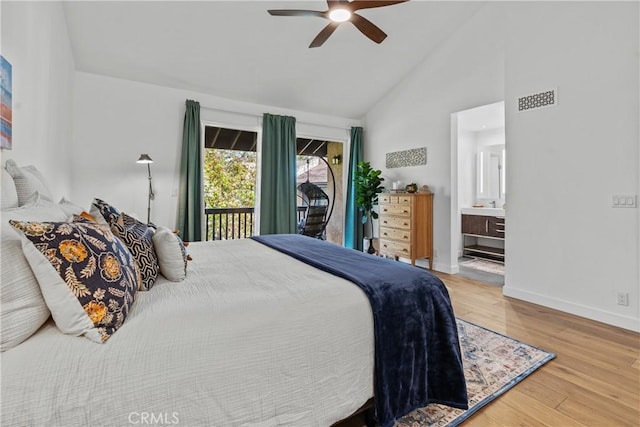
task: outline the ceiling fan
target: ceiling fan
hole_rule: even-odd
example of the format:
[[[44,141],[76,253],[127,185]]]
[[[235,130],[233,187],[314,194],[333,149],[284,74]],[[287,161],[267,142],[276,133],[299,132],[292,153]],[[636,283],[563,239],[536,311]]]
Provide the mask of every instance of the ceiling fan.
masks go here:
[[[380,43],[388,36],[381,29],[365,18],[355,12],[359,10],[393,5],[406,2],[410,0],[397,0],[393,1],[377,0],[327,0],[328,8],[326,11],[305,10],[295,10],[291,9],[281,10],[268,10],[269,14],[276,16],[315,16],[324,18],[331,21],[327,26],[323,28],[310,44],[309,48],[320,47],[337,28],[342,22],[350,22],[356,26],[363,34],[376,43]]]

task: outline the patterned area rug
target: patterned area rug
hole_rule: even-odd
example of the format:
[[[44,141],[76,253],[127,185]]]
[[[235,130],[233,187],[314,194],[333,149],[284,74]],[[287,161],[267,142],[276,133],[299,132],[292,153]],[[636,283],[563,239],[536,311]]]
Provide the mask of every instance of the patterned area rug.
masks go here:
[[[555,358],[555,354],[547,352],[516,340],[457,318],[458,329],[463,359],[469,402],[469,410],[456,409],[437,404],[432,404],[414,411],[397,422],[395,427],[424,427],[428,426],[447,427],[457,426],[481,408],[489,403],[514,386],[547,362]]]
[[[495,274],[504,275],[504,264],[484,260],[480,259],[474,259],[462,262],[458,265],[465,267],[471,268]]]

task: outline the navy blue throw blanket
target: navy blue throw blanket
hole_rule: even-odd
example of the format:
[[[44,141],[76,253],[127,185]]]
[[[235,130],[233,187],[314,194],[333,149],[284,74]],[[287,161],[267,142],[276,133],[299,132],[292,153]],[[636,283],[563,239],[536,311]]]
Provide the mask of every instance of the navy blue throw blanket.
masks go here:
[[[396,420],[417,408],[423,407],[430,403],[438,403],[462,409],[468,409],[467,392],[455,318],[446,288],[440,279],[424,270],[406,264],[377,257],[330,243],[300,235],[281,234],[251,237],[255,240],[315,267],[351,281],[360,287],[368,296],[372,309],[374,320],[375,355],[374,390],[376,417],[381,427],[391,427]]]

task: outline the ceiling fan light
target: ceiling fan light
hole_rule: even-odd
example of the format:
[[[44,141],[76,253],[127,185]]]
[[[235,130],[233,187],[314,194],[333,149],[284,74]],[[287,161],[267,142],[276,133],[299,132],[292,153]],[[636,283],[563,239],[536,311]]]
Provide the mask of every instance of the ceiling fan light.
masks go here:
[[[334,22],[339,22],[337,23],[348,21],[351,17],[351,13],[349,10],[341,8],[335,8],[329,12],[329,19],[333,21]]]

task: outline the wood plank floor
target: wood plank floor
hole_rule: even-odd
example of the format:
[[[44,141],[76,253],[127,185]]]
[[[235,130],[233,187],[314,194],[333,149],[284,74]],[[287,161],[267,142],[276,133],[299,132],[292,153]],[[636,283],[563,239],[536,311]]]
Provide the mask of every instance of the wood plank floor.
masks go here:
[[[463,425],[484,427],[539,426],[563,427],[568,426],[640,426],[640,334],[503,296],[501,288],[459,276],[437,273],[449,290],[457,317],[555,353],[557,357],[467,420]],[[353,420],[348,426],[360,426],[360,422]]]
[[[464,426],[640,426],[640,334],[503,296],[501,288],[458,276],[437,273],[449,289],[456,316],[498,332],[555,353],[557,357],[469,419]]]

